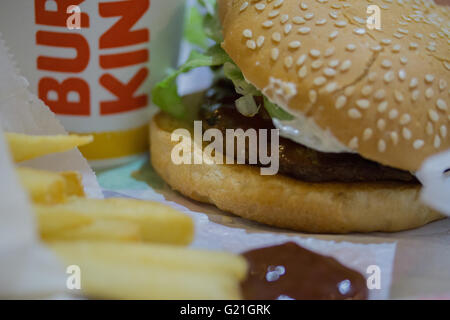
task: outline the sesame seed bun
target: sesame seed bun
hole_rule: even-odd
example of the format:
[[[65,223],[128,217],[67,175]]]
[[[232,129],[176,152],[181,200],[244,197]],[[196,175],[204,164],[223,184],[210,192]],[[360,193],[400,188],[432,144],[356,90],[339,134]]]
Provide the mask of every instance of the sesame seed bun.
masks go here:
[[[339,142],[368,159],[403,170],[416,171],[427,157],[450,148],[450,103],[449,99],[450,63],[449,46],[450,12],[449,7],[440,6],[431,1],[362,1],[303,0],[299,1],[275,0],[269,1],[219,0],[220,16],[222,20],[224,39],[222,46],[242,71],[247,80],[256,86],[271,100],[293,114],[310,118],[323,130],[328,130]],[[381,30],[369,30],[366,25],[367,9],[368,5],[378,5],[381,10]]]
[[[261,176],[258,168],[245,165],[199,164],[193,165],[175,165],[171,160],[171,153],[177,142],[171,141],[171,133],[176,129],[183,128],[192,129],[187,125],[161,112],[152,119],[150,126],[150,141],[151,161],[154,168],[163,179],[174,189],[195,200],[216,205],[217,207],[248,219],[274,226],[307,232],[326,233],[369,232],[375,231],[392,232],[414,228],[444,217],[419,202],[420,186],[413,184],[391,183],[307,183],[280,175],[270,176]],[[208,160],[214,163],[214,158]]]

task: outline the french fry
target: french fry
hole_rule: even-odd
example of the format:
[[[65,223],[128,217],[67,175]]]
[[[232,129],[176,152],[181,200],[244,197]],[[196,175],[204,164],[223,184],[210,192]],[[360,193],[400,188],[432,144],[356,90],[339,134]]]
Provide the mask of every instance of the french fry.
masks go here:
[[[139,226],[133,223],[125,221],[96,220],[91,224],[67,230],[59,230],[55,233],[47,234],[42,238],[46,241],[76,241],[80,240],[99,241],[113,241],[136,242],[141,240],[141,234]]]
[[[56,214],[61,213],[68,213],[84,215],[96,220],[128,221],[139,225],[143,241],[172,244],[184,245],[188,244],[192,241],[194,233],[194,227],[192,219],[188,216],[172,208],[160,203],[135,200],[133,199],[107,199],[103,200],[97,199],[73,198],[64,203],[51,206],[45,205],[35,206],[38,211],[52,212]]]
[[[32,159],[49,154],[67,151],[79,146],[85,145],[93,141],[93,136],[65,135],[43,136],[28,135],[15,133],[6,133],[5,135],[15,162],[19,162]]]
[[[39,210],[35,210],[39,229],[41,237],[45,238],[59,232],[65,231],[83,226],[90,225],[93,221],[92,217],[85,216],[81,214],[69,212],[64,212],[60,213],[51,211]]]
[[[126,260],[128,265],[141,266],[158,266],[165,269],[182,269],[188,271],[196,271],[205,274],[209,273],[214,274],[227,274],[239,280],[244,280],[247,270],[247,264],[243,258],[229,253],[185,248],[180,246],[140,243],[121,243],[101,242],[94,244],[91,242],[79,242],[70,246],[70,252],[78,256],[83,254],[88,246],[90,252],[105,261],[109,261],[112,264],[119,263]]]
[[[81,180],[81,175],[75,172],[63,172],[59,173],[55,172],[39,170],[25,167],[20,167],[15,170],[18,173],[19,179],[22,185],[26,190],[34,203],[53,204],[64,202],[68,197],[75,196],[84,196],[84,192]]]
[[[84,197],[85,195],[84,189],[82,181],[82,177],[80,173],[72,171],[67,171],[65,172],[60,172],[60,175],[65,179],[66,185],[66,194],[69,196],[73,196]]]
[[[174,267],[169,268],[163,263],[138,263],[146,258],[141,255],[141,249],[135,250],[136,246],[150,246],[152,245],[121,244],[117,246],[113,244],[107,244],[96,242],[72,242],[62,243],[49,243],[50,248],[68,265],[78,265],[81,269],[81,284],[84,294],[90,297],[121,299],[240,299],[239,279],[219,269],[214,272],[204,272],[204,269],[195,269],[183,264],[181,258]],[[239,260],[244,258],[229,255],[228,260]],[[199,267],[206,260],[202,259],[198,263]],[[178,248],[173,254],[178,254],[182,249]],[[116,253],[123,253],[119,256],[113,258]],[[209,256],[205,254],[205,259]]]
[[[57,173],[32,169],[30,168],[17,168],[16,171],[18,174],[19,179],[22,185],[28,193],[33,202],[37,203],[52,204],[62,202],[66,200],[66,182],[64,178]]]

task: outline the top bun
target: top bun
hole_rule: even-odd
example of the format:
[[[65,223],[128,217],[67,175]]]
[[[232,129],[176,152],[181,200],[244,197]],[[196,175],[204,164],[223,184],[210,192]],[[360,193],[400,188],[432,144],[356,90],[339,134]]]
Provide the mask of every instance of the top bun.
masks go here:
[[[418,0],[356,0],[352,1],[324,0],[218,0],[224,35],[223,48],[241,69],[246,79],[257,87],[271,100],[289,112],[310,118],[323,130],[327,130],[343,144],[366,158],[390,166],[415,172],[427,157],[450,148],[450,117],[449,84],[450,56],[449,52],[450,34],[449,8],[437,5],[432,1]],[[368,5],[376,5],[380,8],[381,30],[370,30],[366,22]]]

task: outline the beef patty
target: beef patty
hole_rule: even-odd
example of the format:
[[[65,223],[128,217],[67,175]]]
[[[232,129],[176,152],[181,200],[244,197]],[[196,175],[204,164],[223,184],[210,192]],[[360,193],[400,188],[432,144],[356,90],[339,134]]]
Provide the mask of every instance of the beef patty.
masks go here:
[[[279,173],[305,182],[361,182],[394,181],[418,183],[417,179],[411,173],[382,165],[364,158],[357,154],[349,153],[327,153],[319,152],[287,139],[280,137],[279,146]],[[246,130],[251,128],[256,129],[274,129],[273,121],[262,106],[259,113],[252,117],[246,117],[239,113],[235,106],[235,102],[240,96],[235,92],[233,84],[227,80],[218,80],[206,93],[204,101],[200,114],[204,129],[215,128],[221,130],[224,134],[226,129],[241,129]],[[263,100],[257,98],[259,105],[263,104]],[[246,145],[246,156],[248,161],[248,145]]]

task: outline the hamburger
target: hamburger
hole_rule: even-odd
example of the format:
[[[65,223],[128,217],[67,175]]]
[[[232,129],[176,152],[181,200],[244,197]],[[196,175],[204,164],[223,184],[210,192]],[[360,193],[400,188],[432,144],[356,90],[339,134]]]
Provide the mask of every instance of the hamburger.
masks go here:
[[[197,35],[204,31],[212,45],[209,49],[193,51],[187,62],[153,89],[153,101],[163,110],[152,119],[150,127],[151,160],[155,169],[170,186],[191,199],[215,205],[219,208],[245,218],[274,226],[313,233],[392,232],[418,227],[441,218],[440,214],[421,203],[419,197],[421,185],[415,174],[425,159],[450,147],[449,55],[450,31],[449,8],[431,1],[350,1],[306,0],[302,1],[274,0],[219,0],[215,6],[209,1],[200,1],[206,12],[202,27],[196,27],[193,19],[190,27]],[[201,120],[205,129],[256,128],[278,129],[281,137],[279,143],[280,164],[279,174],[264,177],[257,168],[263,164],[247,165],[210,164],[178,165],[171,161],[171,153],[175,143],[171,138],[171,132],[178,128],[192,129],[192,120]],[[214,84],[203,97],[200,109],[180,98],[177,92],[176,79],[178,75],[201,66],[210,66],[217,76]],[[367,19],[368,6],[372,6],[378,16]],[[378,18],[381,26],[369,25]],[[201,48],[205,43],[197,39]]]

